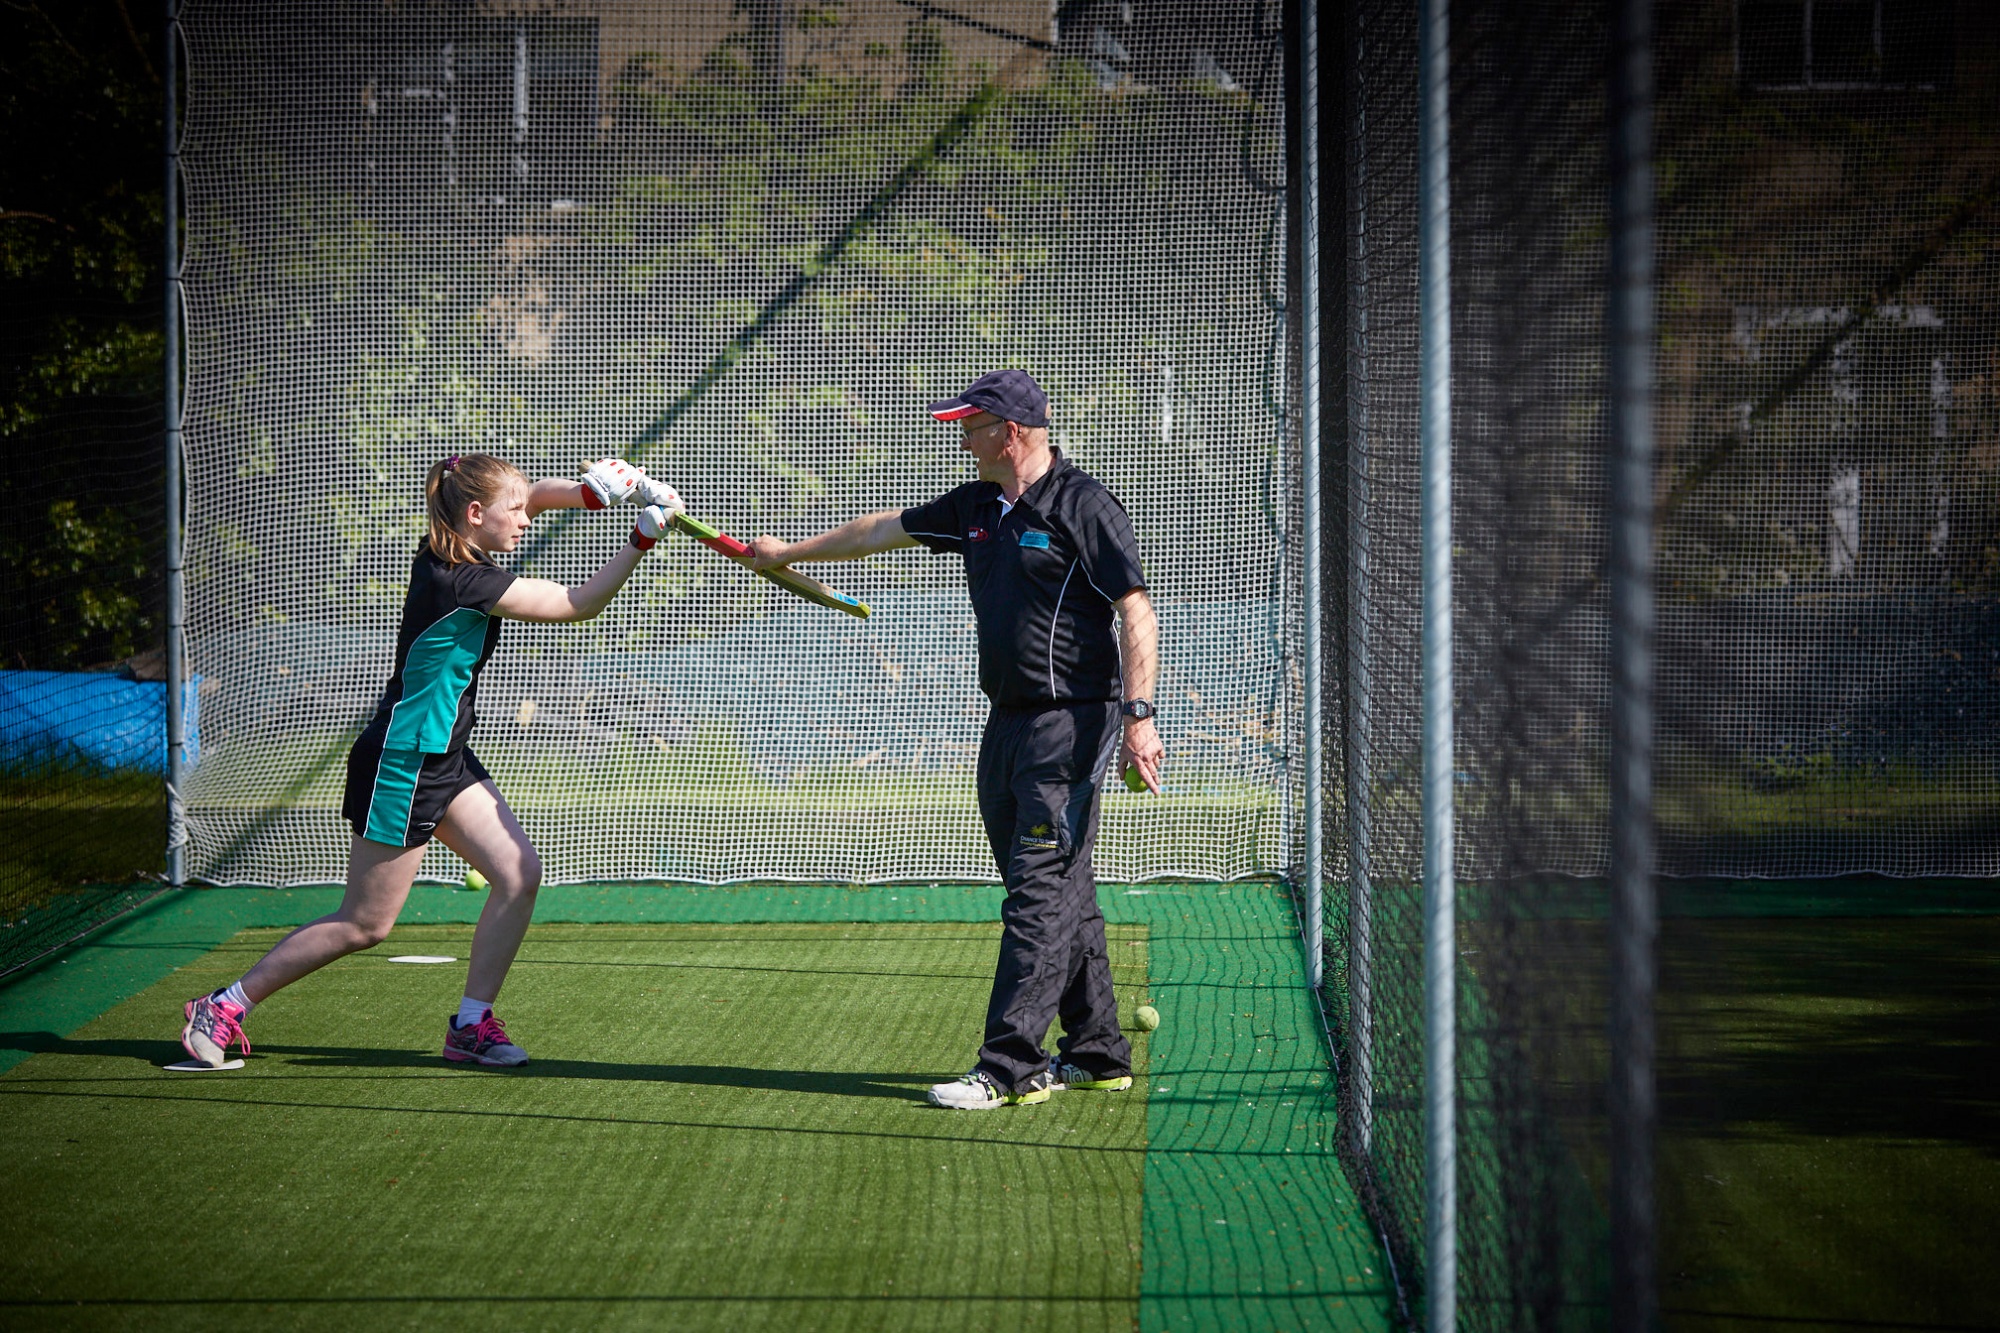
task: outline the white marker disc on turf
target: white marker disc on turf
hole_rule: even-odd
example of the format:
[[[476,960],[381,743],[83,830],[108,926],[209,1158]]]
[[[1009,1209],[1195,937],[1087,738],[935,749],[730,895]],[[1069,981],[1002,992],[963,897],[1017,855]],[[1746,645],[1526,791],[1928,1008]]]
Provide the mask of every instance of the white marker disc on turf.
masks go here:
[[[417,964],[437,964],[450,963],[456,961],[454,957],[448,956],[422,955],[402,955],[390,957],[388,961],[394,963]]]
[[[173,1072],[218,1072],[239,1069],[245,1065],[241,1057],[229,1060],[218,1066],[212,1066],[195,1061],[187,1061],[163,1066],[165,1070]]]

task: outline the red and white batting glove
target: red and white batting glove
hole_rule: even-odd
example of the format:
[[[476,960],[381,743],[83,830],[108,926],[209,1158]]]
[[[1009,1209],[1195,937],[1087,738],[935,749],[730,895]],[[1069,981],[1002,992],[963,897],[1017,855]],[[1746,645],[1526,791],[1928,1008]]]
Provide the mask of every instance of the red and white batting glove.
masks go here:
[[[678,514],[685,512],[686,507],[674,488],[664,482],[642,474],[630,497],[632,503],[642,506],[657,507],[665,511],[669,519]]]
[[[582,480],[584,507],[593,510],[601,510],[626,500],[633,492],[644,474],[621,459],[607,458],[598,461],[587,470]]]
[[[669,511],[659,505],[650,505],[641,510],[630,539],[630,544],[642,552],[649,551],[670,528],[672,515]]]

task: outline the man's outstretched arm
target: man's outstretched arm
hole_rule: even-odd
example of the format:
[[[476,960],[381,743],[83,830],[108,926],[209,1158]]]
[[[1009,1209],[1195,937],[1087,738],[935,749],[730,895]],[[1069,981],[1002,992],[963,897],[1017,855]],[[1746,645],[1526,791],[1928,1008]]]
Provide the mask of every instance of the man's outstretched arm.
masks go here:
[[[902,527],[902,510],[885,510],[861,516],[826,532],[792,543],[787,543],[767,534],[761,534],[749,543],[751,568],[759,570],[808,561],[841,561],[858,559],[881,552],[918,544]]]

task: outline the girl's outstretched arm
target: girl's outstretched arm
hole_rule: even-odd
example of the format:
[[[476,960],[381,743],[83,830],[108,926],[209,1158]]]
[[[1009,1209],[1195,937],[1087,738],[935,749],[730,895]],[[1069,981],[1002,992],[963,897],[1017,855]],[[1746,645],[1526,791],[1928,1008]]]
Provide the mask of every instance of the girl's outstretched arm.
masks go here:
[[[554,581],[527,577],[516,579],[493,607],[495,614],[511,620],[550,623],[586,621],[596,616],[610,603],[643,558],[643,551],[629,543],[584,583],[573,588]]]
[[[545,478],[531,483],[525,508],[530,518],[548,509],[569,508],[601,509],[615,505],[631,497],[639,482],[645,478],[642,470],[620,459],[605,458],[590,466],[581,482],[558,478]]]
[[[587,621],[599,614],[622,588],[646,552],[669,530],[673,515],[684,507],[670,486],[648,480],[646,498],[654,501],[641,510],[629,543],[584,583],[573,588],[550,580],[517,577],[495,605],[494,613],[509,619],[548,623]]]
[[[574,509],[587,507],[585,487],[577,481],[558,478],[544,478],[531,483],[526,504],[527,512],[531,518],[546,510],[555,509]]]

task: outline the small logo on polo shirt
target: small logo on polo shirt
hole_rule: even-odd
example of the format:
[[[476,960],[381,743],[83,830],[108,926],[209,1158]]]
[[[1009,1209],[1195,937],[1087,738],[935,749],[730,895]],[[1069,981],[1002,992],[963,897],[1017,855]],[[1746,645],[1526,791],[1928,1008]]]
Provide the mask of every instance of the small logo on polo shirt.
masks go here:
[[[1045,549],[1050,548],[1050,537],[1048,533],[1035,530],[1022,530],[1019,539],[1019,545],[1024,548]]]
[[[414,826],[421,831],[432,831],[436,826],[435,822],[419,822]]]
[[[975,526],[968,529],[967,537],[970,542],[983,542],[989,539],[990,533],[982,527]]]

